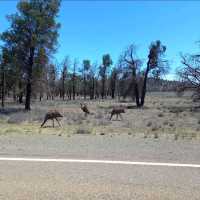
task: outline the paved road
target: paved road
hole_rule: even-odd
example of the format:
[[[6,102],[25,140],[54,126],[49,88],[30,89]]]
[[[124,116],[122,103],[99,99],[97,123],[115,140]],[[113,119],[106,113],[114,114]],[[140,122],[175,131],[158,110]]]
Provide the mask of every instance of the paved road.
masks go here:
[[[116,200],[121,199],[157,200],[161,199],[168,200],[200,200],[200,168],[194,168],[167,167],[151,166],[140,166],[118,165],[78,163],[48,163],[5,161],[0,161],[0,199],[18,200],[57,199],[61,200],[68,199],[81,199],[85,200],[92,199],[112,199]],[[161,162],[193,163],[200,164],[200,141],[173,141],[164,139],[160,140],[142,139],[129,136],[115,136],[111,138],[108,136],[79,136],[67,137],[49,136],[36,135],[38,136],[0,136],[0,157],[20,157],[63,158],[71,158],[117,160],[146,161]]]

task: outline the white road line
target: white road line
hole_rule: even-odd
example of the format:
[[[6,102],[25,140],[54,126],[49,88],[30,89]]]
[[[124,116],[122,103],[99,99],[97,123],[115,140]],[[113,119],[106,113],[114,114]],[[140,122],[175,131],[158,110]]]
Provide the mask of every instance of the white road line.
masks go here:
[[[125,165],[131,165],[150,166],[156,166],[175,167],[179,167],[196,168],[200,168],[200,164],[190,164],[172,163],[168,163],[150,162],[143,162],[125,161],[106,160],[93,160],[75,159],[62,159],[36,158],[30,158],[12,157],[0,157],[0,162],[3,161],[13,161],[32,162],[48,162],[67,163],[83,163],[102,164],[106,164]]]

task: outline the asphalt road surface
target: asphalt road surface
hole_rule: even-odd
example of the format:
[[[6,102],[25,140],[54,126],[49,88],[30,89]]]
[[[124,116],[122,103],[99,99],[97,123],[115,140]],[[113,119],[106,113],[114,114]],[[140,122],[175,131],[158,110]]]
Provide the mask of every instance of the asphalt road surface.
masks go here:
[[[48,199],[52,200],[81,199],[86,200],[101,199],[105,200],[110,199],[116,200],[120,199],[157,200],[200,200],[200,168],[182,167],[154,166],[131,165],[96,163],[85,163],[43,162],[9,161],[0,161],[0,199],[5,200],[29,200]],[[81,136],[63,137],[43,135],[37,135],[35,136],[0,136],[0,158],[34,158],[49,159],[54,158],[63,159],[84,159],[130,161],[142,162],[177,163],[200,164],[200,141],[184,140],[176,141],[164,139],[149,139],[137,138],[129,136],[93,136],[85,135]]]

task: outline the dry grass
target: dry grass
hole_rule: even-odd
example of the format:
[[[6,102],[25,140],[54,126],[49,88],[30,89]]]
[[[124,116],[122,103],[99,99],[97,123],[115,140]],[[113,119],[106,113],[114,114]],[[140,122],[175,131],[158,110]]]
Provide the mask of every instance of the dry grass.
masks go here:
[[[59,135],[82,134],[108,134],[112,135],[116,134],[139,135],[144,136],[144,138],[151,137],[156,139],[165,136],[170,136],[176,140],[188,138],[193,139],[199,138],[200,126],[200,106],[196,103],[194,104],[189,96],[178,97],[173,93],[152,93],[147,95],[145,107],[141,109],[127,109],[123,116],[124,120],[116,120],[114,116],[112,121],[109,120],[110,112],[114,105],[119,105],[130,106],[130,108],[134,108],[134,104],[125,101],[121,102],[109,100],[101,101],[92,101],[87,104],[93,114],[85,117],[79,106],[80,101],[51,101],[37,102],[33,103],[31,112],[25,112],[22,106],[16,105],[10,103],[0,114],[0,134],[13,134],[17,133],[22,134],[55,134]],[[57,126],[54,128],[51,127],[52,123],[51,121],[48,122],[46,128],[39,128],[42,122],[45,114],[50,109],[57,109],[62,113],[64,117],[61,122],[62,126],[61,128]]]

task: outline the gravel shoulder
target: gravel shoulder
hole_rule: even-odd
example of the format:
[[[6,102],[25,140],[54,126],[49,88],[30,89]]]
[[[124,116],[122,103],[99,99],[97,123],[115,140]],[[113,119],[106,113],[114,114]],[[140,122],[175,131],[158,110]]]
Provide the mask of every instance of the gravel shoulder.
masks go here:
[[[148,139],[134,137],[125,135],[110,136],[106,135],[105,136],[83,135],[75,135],[68,137],[53,135],[37,135],[39,134],[30,136],[23,135],[1,136],[0,139],[0,156],[10,156],[33,157],[41,157],[64,158],[91,159],[100,159],[121,160],[140,161],[167,162],[190,163],[200,163],[200,142],[195,140],[180,140],[176,141],[168,139],[154,139],[146,138]]]

